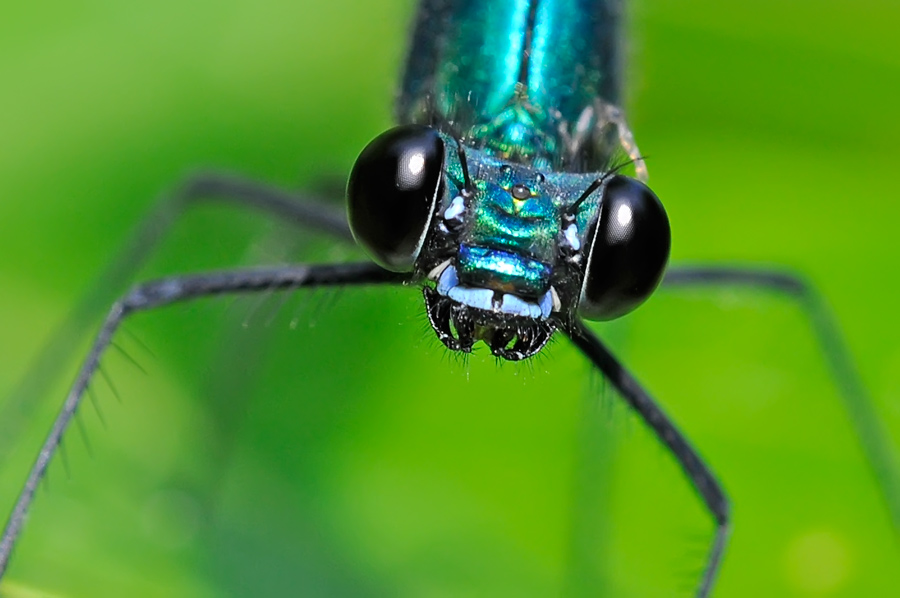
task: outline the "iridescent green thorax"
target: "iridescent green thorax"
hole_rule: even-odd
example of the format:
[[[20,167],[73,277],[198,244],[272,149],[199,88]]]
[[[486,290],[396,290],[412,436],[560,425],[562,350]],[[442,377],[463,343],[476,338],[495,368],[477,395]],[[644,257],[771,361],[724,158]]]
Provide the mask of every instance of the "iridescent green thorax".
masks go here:
[[[546,111],[531,103],[525,91],[524,86],[520,84],[516,93],[507,105],[490,122],[472,127],[465,138],[470,143],[493,155],[508,161],[533,165],[536,168],[548,170],[553,166],[559,153],[558,119],[550,116]]]
[[[564,131],[569,131],[583,113],[598,98],[609,104],[618,104],[618,2],[611,0],[425,0],[421,4],[397,109],[399,121],[433,125],[474,147],[511,162],[532,165],[540,169],[561,168],[572,170],[573,165],[563,163]]]

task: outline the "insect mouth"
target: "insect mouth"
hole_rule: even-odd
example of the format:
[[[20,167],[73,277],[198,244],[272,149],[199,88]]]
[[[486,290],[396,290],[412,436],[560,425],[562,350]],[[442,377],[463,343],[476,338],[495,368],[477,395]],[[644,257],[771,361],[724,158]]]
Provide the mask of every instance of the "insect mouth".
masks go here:
[[[556,328],[552,320],[538,320],[528,317],[511,315],[506,313],[485,310],[467,305],[440,293],[435,288],[425,287],[423,291],[429,320],[438,337],[449,349],[466,353],[471,352],[475,342],[481,340],[487,344],[493,355],[511,361],[519,361],[532,356],[541,350],[549,340]]]

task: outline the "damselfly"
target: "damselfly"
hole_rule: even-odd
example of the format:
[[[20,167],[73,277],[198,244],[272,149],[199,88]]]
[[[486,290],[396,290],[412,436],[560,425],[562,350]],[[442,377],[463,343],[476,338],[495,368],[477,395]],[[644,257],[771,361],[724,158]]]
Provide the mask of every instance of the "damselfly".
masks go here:
[[[528,316],[534,318],[542,317],[544,321],[552,321],[545,313],[548,309],[551,314],[560,312],[564,302],[566,292],[562,293],[563,297],[559,297],[558,308],[550,288],[545,288],[548,282],[547,275],[541,267],[549,258],[545,255],[540,259],[534,259],[537,255],[533,255],[527,258],[539,263],[524,262],[516,258],[517,253],[513,251],[506,251],[502,255],[495,252],[504,251],[491,246],[496,240],[488,242],[481,235],[474,242],[470,237],[468,244],[458,240],[454,242],[465,246],[466,251],[464,259],[457,254],[456,258],[443,256],[447,259],[465,260],[467,271],[463,274],[469,276],[471,283],[474,277],[484,277],[486,271],[492,271],[496,273],[497,268],[511,267],[515,266],[526,273],[519,281],[510,279],[502,281],[502,286],[516,289],[519,282],[529,281],[534,287],[520,293],[512,292],[507,292],[499,297],[491,296],[491,308],[481,310],[487,313],[494,313],[495,307],[501,312],[509,316],[511,310],[518,310],[514,317],[523,317],[523,310],[528,310]],[[526,147],[528,152],[517,151],[503,159],[514,167],[504,173],[502,165],[496,165],[494,174],[482,178],[471,173],[468,178],[472,179],[472,186],[478,188],[479,179],[483,184],[494,183],[508,192],[509,198],[501,194],[501,199],[508,199],[515,205],[516,200],[522,203],[522,209],[530,209],[528,202],[539,198],[530,196],[536,192],[536,182],[540,180],[536,174],[526,182],[516,180],[502,181],[503,176],[514,178],[524,172],[516,170],[515,164],[529,160],[535,160],[541,165],[538,169],[545,178],[545,182],[549,186],[560,181],[549,176],[550,172],[560,169],[577,168],[577,163],[582,160],[581,150],[585,142],[577,143],[577,135],[572,133],[579,131],[577,127],[567,130],[568,137],[552,138],[556,135],[557,129],[538,131],[546,139],[536,140]],[[539,348],[539,344],[543,339],[542,333],[547,331],[544,327],[531,328],[516,324],[513,328],[515,332],[507,337],[503,336],[503,332],[511,329],[509,325],[498,326],[497,322],[465,318],[460,318],[451,314],[449,318],[445,318],[442,302],[450,301],[432,297],[431,312],[433,322],[439,334],[443,334],[448,343],[461,342],[467,346],[469,340],[476,335],[492,344],[495,352],[507,357],[519,357]],[[444,131],[449,137],[442,138],[440,142],[444,149],[454,146],[459,138],[466,147],[473,146],[470,152],[450,152],[447,160],[452,163],[455,155],[457,162],[451,165],[455,170],[456,184],[463,191],[467,191],[466,177],[463,171],[463,162],[471,162],[484,165],[490,161],[479,153],[485,150],[485,146],[493,151],[502,153],[508,151],[503,147],[493,146],[490,142],[495,139],[503,146],[503,136],[498,131],[499,127],[495,127],[491,132],[482,130],[477,134],[465,126],[460,129],[450,126]],[[467,103],[472,100],[467,93],[460,93],[460,89],[441,90],[436,94],[427,93],[417,95],[414,91],[409,94],[421,101],[407,112],[416,114],[415,119],[429,118],[436,113],[444,117],[437,119],[438,123],[446,124],[444,120],[456,123],[465,122],[467,118],[471,120],[471,124],[497,125],[506,123],[489,122],[478,123],[478,114],[474,116],[464,114]],[[592,244],[585,236],[588,230],[594,230],[592,218],[585,214],[582,218],[585,222],[578,223],[579,213],[574,214],[574,221],[562,227],[561,221],[565,214],[558,210],[556,216],[559,221],[552,225],[550,223],[555,218],[549,218],[546,208],[538,209],[538,213],[529,215],[537,223],[536,227],[544,231],[549,227],[556,226],[562,235],[555,235],[552,245],[558,248],[567,242],[574,255],[580,250],[584,252]],[[546,106],[538,102],[532,101],[530,93],[523,94],[516,96],[517,92],[510,92],[508,100],[517,120],[512,124],[522,128],[522,118],[538,118],[542,109],[545,113],[556,106]],[[452,221],[460,206],[453,203],[457,195],[446,197],[448,203],[435,213],[447,218],[447,225],[448,231],[452,232]],[[464,214],[484,213],[466,203],[472,197],[484,199],[485,190],[479,188],[478,194],[469,188],[470,193],[459,192],[458,196],[463,197],[462,206]],[[444,282],[443,290],[447,293],[440,293],[439,284],[435,284],[435,292],[442,295],[446,294],[453,300],[451,285],[452,277],[447,265],[443,270],[435,272],[434,276],[438,279],[435,283],[440,283],[443,275],[448,277]],[[521,22],[528,22],[529,15],[533,15],[533,23],[544,23],[539,16],[538,3],[522,3],[520,15],[526,15],[526,20]],[[606,190],[609,181],[596,174],[590,181],[603,180],[602,184],[596,187],[594,197],[586,195],[582,207],[589,206],[588,201],[599,202],[599,197]],[[534,56],[535,52],[530,52],[528,61],[522,61],[523,51],[512,52],[517,58],[519,69],[516,75],[521,75],[521,66],[525,64],[545,64],[536,62]],[[558,160],[554,158],[560,147],[571,144],[575,148],[570,159],[563,159]],[[483,293],[479,294],[479,290],[470,291],[463,299],[470,303],[481,301]],[[606,97],[607,102],[599,106],[595,114],[587,116],[589,124],[592,115],[596,119],[601,113],[601,109],[606,110],[615,99],[611,97]],[[496,286],[497,280],[479,280],[479,284],[463,284],[462,287]],[[569,288],[566,304],[573,309],[577,301],[574,297],[579,294]],[[442,101],[449,101],[451,112],[445,114],[434,106]],[[465,53],[447,64],[453,67],[458,67],[465,62]],[[589,45],[580,56],[576,56],[576,60],[586,60],[592,56]],[[572,19],[569,24],[577,24],[581,27],[591,22],[586,19]],[[409,255],[419,249],[416,242],[404,248]],[[425,41],[425,45],[441,40],[439,36],[430,36]],[[591,187],[590,182],[582,181],[581,195]],[[589,142],[586,147],[594,148],[597,154],[604,155],[605,149],[596,150],[593,141]],[[471,23],[478,23],[478,18],[485,18],[490,15],[472,15]],[[633,153],[630,143],[626,141],[624,154]],[[466,48],[477,47],[483,47],[487,44],[483,43],[467,44]],[[555,123],[568,120],[578,122],[578,119],[571,118],[554,119]],[[561,33],[566,30],[564,26],[551,29],[555,33]],[[588,133],[588,139],[595,129],[588,127],[580,131]],[[491,36],[492,43],[498,39],[506,40],[508,36]],[[457,268],[456,275],[460,278],[459,265],[458,261],[449,265]],[[486,249],[485,245],[493,252],[488,254],[478,253],[478,250]],[[517,297],[526,301],[524,307],[513,300]],[[535,31],[535,28],[524,27],[519,29],[520,32]],[[521,44],[526,44],[527,35],[523,35],[518,38]],[[565,328],[568,324],[568,318],[563,318],[559,323]],[[597,164],[605,160],[596,162],[588,158],[584,158],[585,163]],[[429,273],[434,269],[422,267],[422,275]],[[599,169],[615,165],[614,163],[594,166]],[[707,485],[707,498],[715,498],[709,493],[714,491]],[[475,98],[474,107],[485,105]],[[560,49],[564,47],[559,44],[551,44],[552,48]],[[446,260],[442,260],[431,265],[436,266],[444,264]],[[426,253],[433,250],[437,253],[437,249],[427,247]],[[418,57],[427,62],[427,54]],[[468,332],[466,327],[472,322],[472,330]],[[553,3],[546,2],[540,4],[552,7]],[[436,138],[430,136],[431,142],[437,144]],[[398,254],[392,253],[389,257],[393,260]],[[594,209],[589,212],[595,216],[598,210]],[[413,80],[419,79],[423,74],[419,73]],[[508,232],[522,232],[522,228]],[[627,214],[623,214],[622,219],[627,221]],[[519,98],[518,103],[513,102],[515,96]],[[460,110],[461,105],[463,114],[459,114],[455,111]],[[499,115],[503,115],[503,109],[498,109]],[[619,135],[621,130],[617,130],[612,134]],[[495,306],[493,300],[496,298],[499,305]],[[517,82],[523,82],[522,76],[518,78]],[[573,277],[568,276],[563,279],[568,281]],[[495,80],[491,79],[490,84],[496,84]],[[579,119],[583,111],[578,111]],[[484,170],[492,170],[487,165]],[[465,275],[460,282],[465,283]],[[487,303],[484,304],[480,306],[487,308]],[[535,43],[535,38],[528,43]],[[528,92],[529,88],[526,84],[525,89]],[[614,179],[619,182],[625,179]],[[533,77],[529,73],[528,80]],[[634,188],[627,185],[628,190]],[[552,289],[557,287],[551,283]],[[438,217],[431,213],[432,218]],[[605,137],[599,141],[606,141]],[[569,227],[575,225],[574,230]],[[581,246],[576,249],[575,244]],[[408,264],[394,264],[398,266]],[[556,295],[561,294],[558,289]],[[510,188],[505,190],[504,185]],[[716,499],[710,502],[717,503]],[[578,195],[575,200],[582,197]],[[376,242],[375,249],[379,247]],[[659,218],[654,219],[659,223]],[[504,303],[508,304],[504,309]],[[535,155],[524,155],[530,153]],[[611,93],[606,89],[607,94]],[[535,254],[540,253],[535,250]],[[529,273],[534,275],[529,277]],[[591,107],[595,106],[592,102]]]

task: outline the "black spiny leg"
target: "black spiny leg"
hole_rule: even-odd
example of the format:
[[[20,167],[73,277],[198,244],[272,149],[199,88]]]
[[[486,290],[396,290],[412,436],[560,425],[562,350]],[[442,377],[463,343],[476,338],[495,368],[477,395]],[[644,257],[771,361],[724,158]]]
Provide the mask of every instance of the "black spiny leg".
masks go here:
[[[567,333],[572,341],[614,386],[626,401],[642,418],[678,461],[687,476],[700,495],[715,521],[716,531],[705,569],[697,591],[697,598],[705,598],[709,593],[719,568],[729,532],[729,503],[722,488],[709,468],[671,420],[641,385],[608,350],[594,333],[587,329],[583,323],[577,321]]]
[[[41,396],[47,393],[60,369],[58,364],[69,362],[77,342],[114,298],[121,293],[171,229],[191,206],[201,203],[230,203],[261,212],[312,231],[322,232],[349,243],[353,241],[343,210],[335,207],[333,203],[307,193],[295,193],[238,175],[219,172],[209,172],[190,175],[173,187],[173,191],[163,196],[144,218],[114,259],[88,288],[28,367],[26,373],[0,411],[0,454],[15,445],[15,438],[36,407]]]
[[[712,266],[671,267],[662,284],[668,287],[749,287],[782,294],[796,301],[809,318],[814,332],[837,386],[862,448],[875,475],[884,500],[888,508],[896,531],[900,533],[900,471],[886,433],[877,414],[870,396],[852,359],[839,327],[824,299],[814,286],[796,274],[769,269],[758,269]]]
[[[2,579],[17,538],[20,533],[36,490],[59,446],[66,429],[75,415],[94,375],[98,370],[101,357],[110,345],[114,334],[122,322],[133,313],[152,310],[174,303],[208,296],[312,287],[400,283],[409,279],[409,275],[393,273],[369,263],[326,265],[299,265],[270,268],[233,270],[166,278],[138,285],[112,306],[48,435],[21,491],[0,538],[0,579]]]

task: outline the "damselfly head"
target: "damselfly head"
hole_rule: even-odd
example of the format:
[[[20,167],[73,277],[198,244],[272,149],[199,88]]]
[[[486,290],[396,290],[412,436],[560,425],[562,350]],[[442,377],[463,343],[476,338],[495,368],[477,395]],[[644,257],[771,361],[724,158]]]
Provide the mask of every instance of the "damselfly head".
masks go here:
[[[371,142],[356,161],[348,187],[348,214],[354,235],[377,263],[390,270],[414,272],[423,280],[427,316],[439,339],[451,350],[469,352],[477,341],[484,341],[494,355],[508,360],[526,359],[541,350],[557,328],[568,326],[578,315],[592,319],[611,319],[634,309],[652,293],[661,277],[669,254],[669,222],[657,197],[643,184],[624,176],[599,173],[544,173],[529,165],[511,163],[485,151],[464,147],[460,142],[422,125],[405,125],[388,131]]]

